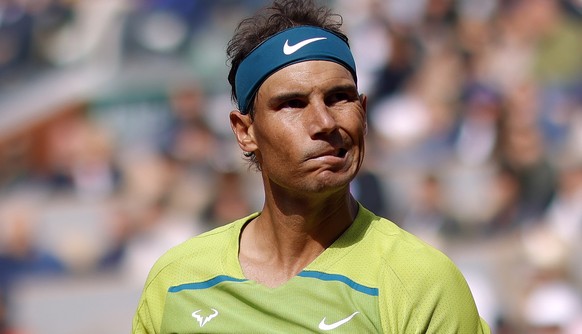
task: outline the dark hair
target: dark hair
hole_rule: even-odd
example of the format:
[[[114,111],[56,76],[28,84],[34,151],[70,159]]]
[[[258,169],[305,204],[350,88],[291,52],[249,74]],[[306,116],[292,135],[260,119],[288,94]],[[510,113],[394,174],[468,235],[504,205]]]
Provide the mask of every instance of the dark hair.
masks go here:
[[[249,54],[256,47],[271,36],[283,30],[298,26],[314,26],[323,28],[334,33],[347,42],[348,38],[340,29],[343,22],[342,17],[338,14],[332,13],[330,8],[323,6],[317,6],[314,0],[276,0],[269,6],[264,8],[252,17],[244,19],[238,26],[233,37],[228,44],[226,53],[231,66],[228,76],[228,80],[231,86],[231,98],[236,104],[237,100],[235,88],[235,76],[240,64]],[[254,118],[254,108],[252,103],[249,109],[250,116]]]

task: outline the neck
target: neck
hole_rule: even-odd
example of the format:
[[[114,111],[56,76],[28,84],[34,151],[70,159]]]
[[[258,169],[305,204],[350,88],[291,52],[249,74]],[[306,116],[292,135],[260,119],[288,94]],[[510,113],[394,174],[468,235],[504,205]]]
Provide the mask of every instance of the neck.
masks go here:
[[[239,257],[247,278],[253,279],[270,286],[275,286],[286,281],[297,274],[316,258],[328,247],[351,225],[358,211],[358,205],[351,195],[347,189],[327,196],[309,196],[299,197],[287,196],[284,200],[267,194],[261,215],[253,221],[244,229],[241,237]]]

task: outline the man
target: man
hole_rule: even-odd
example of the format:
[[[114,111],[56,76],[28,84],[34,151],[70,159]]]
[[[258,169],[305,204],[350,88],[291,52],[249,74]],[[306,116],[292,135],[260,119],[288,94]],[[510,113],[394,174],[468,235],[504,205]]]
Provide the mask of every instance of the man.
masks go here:
[[[231,126],[240,147],[255,164],[262,175],[265,197],[263,209],[259,212],[194,238],[171,250],[155,264],[147,281],[133,324],[133,333],[295,333],[312,332],[365,333],[488,333],[489,329],[479,316],[470,291],[463,277],[451,261],[442,254],[396,226],[362,207],[350,194],[349,185],[356,175],[364,157],[364,138],[366,131],[366,97],[357,92],[355,64],[345,37],[340,31],[334,15],[306,0],[277,1],[267,10],[241,23],[227,50],[232,66],[229,77],[238,109],[230,113]]]

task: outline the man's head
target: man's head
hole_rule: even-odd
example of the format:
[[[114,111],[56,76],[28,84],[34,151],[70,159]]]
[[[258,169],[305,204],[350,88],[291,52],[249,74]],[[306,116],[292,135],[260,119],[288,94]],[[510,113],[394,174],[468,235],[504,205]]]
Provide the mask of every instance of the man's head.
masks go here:
[[[231,113],[231,126],[243,151],[252,153],[251,159],[273,186],[305,192],[318,192],[346,187],[356,174],[362,162],[364,151],[366,97],[358,94],[355,64],[345,37],[339,30],[340,21],[325,8],[315,7],[311,1],[291,1],[279,1],[253,19],[243,21],[229,46],[228,51],[232,64],[229,80],[233,89],[232,94],[239,108]]]
[[[343,66],[350,71],[355,81],[356,77],[356,71],[354,59],[347,43],[335,34],[319,27],[309,26],[300,26],[284,30],[270,37],[255,48],[239,65],[235,77],[235,91],[238,102],[238,110],[244,114],[248,114],[256,93],[264,81],[272,74],[287,66],[306,61],[322,60],[334,62]]]
[[[253,101],[256,91],[251,89],[250,103],[239,100],[244,97],[238,96],[237,92],[240,93],[241,87],[236,87],[242,75],[238,70],[243,61],[249,62],[247,58],[263,43],[283,31],[296,27],[304,27],[319,28],[327,30],[327,34],[332,33],[335,37],[344,41],[347,47],[348,39],[340,29],[342,22],[341,16],[333,13],[326,7],[319,7],[311,0],[276,0],[271,6],[265,8],[254,16],[243,20],[239,25],[227,48],[227,56],[231,65],[228,80],[231,86],[231,95],[233,99],[239,106],[239,110],[244,113],[248,113],[253,117],[254,112]],[[295,32],[296,37],[301,37],[301,32]],[[250,63],[250,67],[259,65]],[[242,106],[243,102],[247,104]]]

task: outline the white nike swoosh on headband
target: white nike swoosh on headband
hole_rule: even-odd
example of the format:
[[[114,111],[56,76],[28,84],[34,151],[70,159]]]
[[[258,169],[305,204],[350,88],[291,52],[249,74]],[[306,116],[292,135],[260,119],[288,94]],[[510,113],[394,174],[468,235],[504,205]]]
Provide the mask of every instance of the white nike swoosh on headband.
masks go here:
[[[294,45],[290,45],[288,44],[289,40],[286,40],[286,41],[283,48],[283,53],[286,55],[290,55],[294,53],[303,47],[307,45],[316,41],[327,39],[326,37],[315,37],[317,38],[312,38],[304,40]]]

